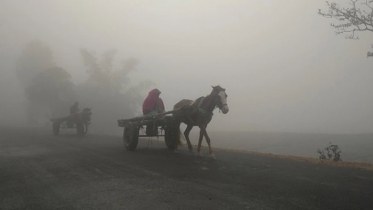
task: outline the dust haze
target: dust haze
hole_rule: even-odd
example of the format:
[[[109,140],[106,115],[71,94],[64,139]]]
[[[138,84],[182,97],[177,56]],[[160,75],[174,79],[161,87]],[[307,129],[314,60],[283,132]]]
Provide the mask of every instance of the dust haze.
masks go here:
[[[70,106],[77,100],[81,108],[92,107],[92,132],[118,132],[116,120],[141,115],[141,103],[152,88],[159,88],[167,110],[171,110],[174,104],[183,99],[195,99],[210,93],[212,85],[220,85],[226,89],[230,111],[226,116],[216,111],[208,129],[212,131],[249,131],[272,132],[321,133],[373,133],[373,96],[371,92],[373,85],[372,59],[366,59],[366,53],[370,48],[372,40],[371,34],[360,35],[360,40],[347,40],[342,36],[336,36],[328,20],[317,15],[318,8],[325,8],[325,0],[301,1],[297,0],[279,1],[270,0],[262,1],[129,1],[73,0],[55,1],[44,0],[30,1],[3,0],[0,9],[0,125],[47,126],[50,118],[67,115]],[[41,74],[48,69],[54,69],[56,73],[52,75]]]

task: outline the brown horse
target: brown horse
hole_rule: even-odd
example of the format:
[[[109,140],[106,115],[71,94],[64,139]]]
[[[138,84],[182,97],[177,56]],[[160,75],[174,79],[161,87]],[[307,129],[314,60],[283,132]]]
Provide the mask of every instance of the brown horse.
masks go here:
[[[90,110],[93,108],[85,108],[80,112],[79,111],[78,115],[82,122],[83,121],[85,123],[90,122],[91,120],[92,111]]]
[[[174,118],[179,120],[179,127],[181,122],[185,123],[187,126],[186,130],[184,131],[184,135],[186,139],[188,145],[189,151],[193,151],[192,145],[189,138],[189,134],[194,125],[200,127],[200,132],[198,146],[197,150],[198,156],[202,156],[201,152],[200,152],[202,140],[204,135],[209,148],[209,153],[211,157],[215,159],[215,155],[213,153],[211,148],[210,139],[207,133],[206,128],[212,118],[213,114],[213,110],[217,107],[225,114],[228,113],[229,109],[227,103],[227,94],[225,93],[225,89],[219,86],[212,86],[213,89],[211,93],[205,97],[200,97],[194,101],[186,99],[181,100],[181,101],[174,105],[174,110],[186,106],[191,106],[191,110],[188,114],[176,112],[172,114]]]

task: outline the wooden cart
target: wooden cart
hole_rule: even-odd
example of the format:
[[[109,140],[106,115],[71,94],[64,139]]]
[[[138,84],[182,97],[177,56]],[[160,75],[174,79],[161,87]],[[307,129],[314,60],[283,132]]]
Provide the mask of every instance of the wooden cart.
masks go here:
[[[178,116],[186,116],[191,111],[192,107],[190,106],[185,106],[179,109],[157,114],[151,115],[145,115],[140,117],[136,117],[128,119],[123,119],[117,120],[119,127],[124,127],[123,135],[124,145],[126,149],[132,151],[136,149],[138,142],[138,137],[164,137],[165,143],[167,147],[171,150],[175,150],[179,144],[180,130],[179,132],[180,119],[176,118],[171,115],[176,112],[183,113]],[[140,134],[140,130],[141,128],[146,130],[145,134]]]
[[[91,108],[86,108],[81,111],[81,112],[74,114],[61,118],[51,119],[53,132],[54,135],[59,135],[60,128],[69,129],[76,129],[77,131],[77,135],[81,136],[87,134],[89,125],[91,120],[91,114],[92,116]]]

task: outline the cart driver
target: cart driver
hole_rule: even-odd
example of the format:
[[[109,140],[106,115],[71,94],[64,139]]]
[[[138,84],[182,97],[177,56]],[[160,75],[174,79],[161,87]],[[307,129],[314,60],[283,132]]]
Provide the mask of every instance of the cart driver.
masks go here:
[[[143,114],[145,115],[149,115],[154,114],[161,113],[165,112],[165,109],[163,101],[159,96],[161,93],[158,89],[154,89],[152,90],[151,90],[146,98],[143,103],[142,110],[143,108]]]
[[[71,115],[75,114],[80,111],[79,106],[78,108],[79,104],[80,103],[76,102],[70,107],[70,113]]]
[[[154,90],[151,90],[145,100],[144,100],[142,108],[143,108],[143,114],[146,115],[150,115],[154,114],[161,113],[165,112],[164,104],[162,99],[158,96],[162,93],[157,89],[152,89]],[[152,122],[146,125],[146,135],[151,136],[157,135],[158,133],[158,129]]]

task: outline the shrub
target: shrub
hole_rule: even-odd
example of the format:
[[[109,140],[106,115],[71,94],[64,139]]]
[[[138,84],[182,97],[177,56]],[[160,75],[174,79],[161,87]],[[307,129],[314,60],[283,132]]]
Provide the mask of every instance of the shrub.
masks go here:
[[[341,156],[340,154],[342,153],[338,146],[339,145],[332,145],[330,141],[329,145],[322,150],[318,149],[317,153],[319,153],[320,154],[319,159],[332,159],[334,161],[342,161]]]

